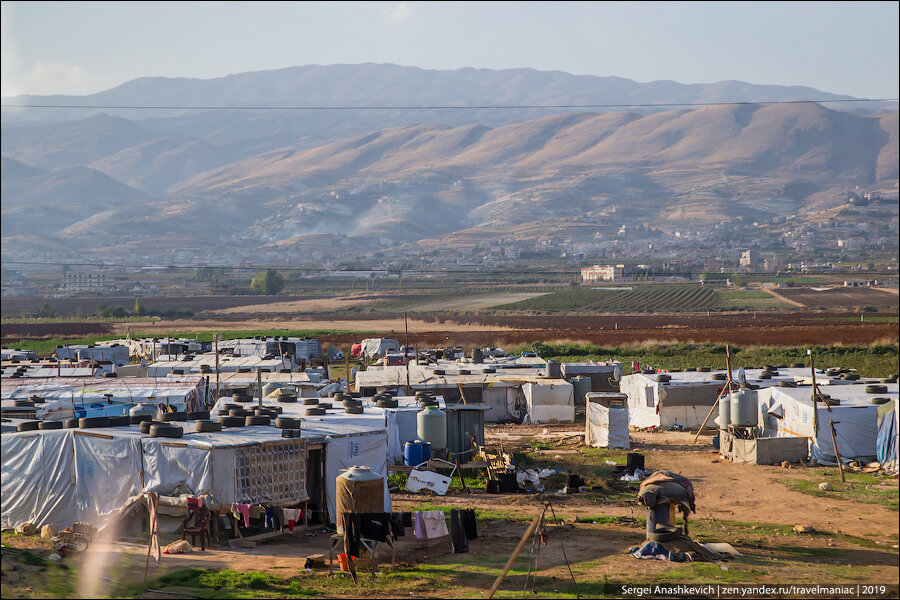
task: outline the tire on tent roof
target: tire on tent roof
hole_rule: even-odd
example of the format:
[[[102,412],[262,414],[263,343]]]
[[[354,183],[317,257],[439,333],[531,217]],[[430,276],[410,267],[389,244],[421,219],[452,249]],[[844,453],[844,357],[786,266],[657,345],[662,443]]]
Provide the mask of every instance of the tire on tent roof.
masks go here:
[[[325,415],[326,413],[325,409],[318,407],[311,407],[306,409],[305,414],[308,416]]]
[[[275,426],[282,429],[301,429],[301,424],[299,419],[287,417],[278,417],[275,421]]]
[[[198,420],[195,427],[197,432],[217,432],[222,430],[222,423],[210,420]]]
[[[130,415],[129,420],[130,418],[130,424],[134,425],[135,424],[139,424],[143,422],[153,420],[151,415],[142,414],[144,415]]]
[[[806,368],[807,365],[803,363],[793,363],[792,365],[791,363],[791,368]]]
[[[14,400],[14,407],[33,407],[34,405],[33,401],[27,400]]]
[[[118,416],[113,416],[109,418],[111,428],[112,427],[127,426],[131,426],[131,419],[129,415],[120,415]]]
[[[651,369],[642,369],[640,372],[643,374],[655,374],[656,372],[655,370]]]
[[[223,404],[222,408],[227,411],[228,410],[241,407],[237,404],[230,403],[226,403],[224,404]]]
[[[887,393],[887,385],[874,384],[872,385],[866,385],[865,391],[870,394]]]
[[[75,418],[71,418],[73,419],[66,419],[65,422],[65,428],[78,428],[79,426],[79,419]]]
[[[279,406],[275,405],[277,406],[270,406],[266,407],[268,410],[273,411],[277,414],[279,415],[283,413],[283,407]]]
[[[108,427],[110,422],[109,417],[103,416],[97,417],[83,417],[79,419],[79,428],[85,429],[88,428],[99,428]]]
[[[161,421],[151,420],[148,421],[144,421],[140,423],[139,428],[140,432],[144,434],[149,434],[151,425],[155,425],[166,424]]]
[[[64,424],[63,421],[55,420],[51,420],[49,421],[41,421],[39,425],[39,430],[50,430],[63,429]]]
[[[656,377],[656,381],[659,382],[667,382],[671,381],[671,376],[667,374],[658,374]]]
[[[228,416],[235,417],[244,418],[248,416],[252,416],[253,412],[245,409],[233,409],[229,410]]]
[[[725,381],[728,379],[727,378],[726,374],[722,373],[716,373],[712,374],[711,379],[717,381]]]
[[[188,412],[177,411],[177,412],[166,413],[162,413],[160,417],[160,421],[167,422],[182,422],[188,420]]]
[[[880,405],[885,404],[891,401],[891,399],[887,397],[876,397],[871,399],[871,404],[876,405]]]
[[[711,372],[713,368],[706,366],[699,368],[698,369],[699,372]]]
[[[187,413],[188,420],[210,420],[210,413],[207,411],[196,411]]]
[[[249,426],[266,425],[271,425],[271,418],[268,416],[264,416],[260,415],[258,416],[254,415],[245,417],[245,425]]]
[[[790,381],[783,381],[779,382],[779,387],[786,388],[796,388],[797,386],[798,385],[794,382]]]
[[[310,398],[304,397],[306,398],[302,398],[302,404],[306,406],[313,406],[318,405],[319,401],[320,400],[316,397],[308,397]]]
[[[17,424],[17,430],[18,432],[38,430],[41,422],[36,420],[34,421],[24,421]]]
[[[231,416],[221,416],[218,420],[220,424],[224,427],[240,427],[244,426],[245,422],[245,417]]]
[[[379,400],[376,404],[379,408],[398,408],[398,401],[392,398],[388,399]]]
[[[248,403],[252,401],[252,397],[248,394],[241,393],[237,393],[232,396],[233,401],[239,403]]]
[[[333,408],[333,403],[329,402],[319,402],[318,407],[324,410],[327,410]]]
[[[104,374],[103,372],[103,377],[108,378],[114,378],[118,377],[118,376],[116,372],[105,372]]]
[[[159,424],[151,425],[149,432],[150,437],[179,438],[183,437],[183,427],[172,425],[168,423],[163,424]]]
[[[344,412],[347,414],[363,414],[364,410],[361,406],[357,407],[353,406],[346,406]]]

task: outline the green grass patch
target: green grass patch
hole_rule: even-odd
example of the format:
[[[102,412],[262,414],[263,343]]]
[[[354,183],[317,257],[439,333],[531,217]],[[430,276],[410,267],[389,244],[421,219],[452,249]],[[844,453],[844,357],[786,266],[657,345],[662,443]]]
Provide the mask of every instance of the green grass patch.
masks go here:
[[[794,490],[808,495],[820,497],[883,505],[893,510],[900,510],[900,490],[895,486],[882,486],[881,482],[886,479],[873,474],[857,473],[849,472],[845,474],[846,482],[840,481],[840,475],[835,468],[834,473],[827,472],[820,478],[813,479],[797,478],[779,478],[778,482]],[[824,481],[833,485],[833,490],[827,491],[819,489],[818,484]]]

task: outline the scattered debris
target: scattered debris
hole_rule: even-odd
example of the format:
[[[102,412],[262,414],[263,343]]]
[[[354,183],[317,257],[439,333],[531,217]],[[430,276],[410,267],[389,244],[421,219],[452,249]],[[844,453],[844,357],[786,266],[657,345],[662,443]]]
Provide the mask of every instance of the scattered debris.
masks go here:
[[[822,482],[818,484],[819,489],[823,491],[831,491],[834,489],[832,484],[828,482]]]
[[[809,526],[799,525],[800,524],[793,526],[793,532],[801,534],[812,534],[817,532],[813,527]]]

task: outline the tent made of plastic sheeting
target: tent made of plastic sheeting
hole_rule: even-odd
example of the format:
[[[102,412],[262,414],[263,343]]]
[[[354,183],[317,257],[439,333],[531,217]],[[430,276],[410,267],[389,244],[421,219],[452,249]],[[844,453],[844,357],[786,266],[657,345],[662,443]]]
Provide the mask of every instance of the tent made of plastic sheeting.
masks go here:
[[[61,529],[79,520],[101,527],[121,508],[128,498],[142,492],[155,491],[166,496],[176,490],[196,495],[211,495],[223,503],[265,503],[280,506],[293,506],[306,500],[306,461],[308,440],[304,438],[283,438],[279,430],[272,427],[249,427],[229,429],[214,433],[191,433],[180,439],[154,438],[141,434],[136,426],[88,430],[52,430],[4,434],[0,440],[3,452],[2,505],[2,527],[7,529],[28,521],[38,526],[51,523]],[[186,432],[193,432],[194,422],[183,423]],[[311,432],[314,437],[322,438],[323,432]]]
[[[74,345],[58,346],[55,351],[56,357],[60,360],[68,360],[73,361],[77,359],[77,353],[79,350],[88,348],[88,345],[81,344],[83,345]]]
[[[665,374],[669,380],[657,381],[658,374],[635,373],[621,377],[620,390],[628,396],[630,425],[639,428],[657,427],[664,429],[677,425],[687,428],[699,428],[708,415],[725,383],[723,379],[713,379],[713,375],[725,376],[724,370],[705,372],[677,372]],[[792,375],[780,375],[760,380],[761,369],[747,369],[745,373],[748,383],[761,388],[777,385],[782,381],[795,381]],[[719,415],[717,406],[707,423],[707,427],[715,427],[714,419]],[[736,370],[732,375],[736,382],[738,376]]]
[[[760,411],[767,415],[763,427],[764,433],[769,434],[774,430],[777,437],[804,437],[810,440],[810,458],[822,464],[837,465],[830,425],[833,421],[837,448],[844,461],[856,460],[868,462],[876,458],[876,442],[878,435],[878,406],[849,403],[828,407],[821,402],[817,403],[816,415],[818,422],[818,431],[816,431],[811,387],[797,388],[770,388],[759,392]]]
[[[80,379],[51,377],[43,379],[3,379],[0,385],[1,405],[3,414],[13,413],[38,419],[53,420],[98,416],[110,416],[121,415],[136,404],[168,404],[180,410],[198,411],[206,395],[205,380],[201,377],[182,379],[129,378],[88,378]],[[27,400],[32,396],[40,396],[45,401],[30,408],[15,407],[15,400]]]
[[[627,402],[608,406],[602,403],[589,400],[586,404],[586,418],[585,443],[589,446],[600,448],[629,449],[630,445],[628,409]]]
[[[129,364],[130,360],[130,354],[128,346],[122,345],[104,346],[106,345],[95,345],[77,350],[76,354],[77,360],[85,360],[101,362],[107,361],[112,363],[117,366]]]
[[[171,373],[180,374],[216,373],[216,359],[214,354],[204,354],[192,357],[190,361],[180,357],[176,360],[170,360],[163,356],[147,366],[149,377],[165,377]],[[241,369],[249,369],[255,375],[257,370],[274,373],[282,369],[291,369],[293,364],[290,358],[264,358],[256,356],[226,357],[220,356],[218,363],[218,373],[234,373]],[[201,366],[205,364],[205,369]]]
[[[896,475],[898,471],[898,435],[898,425],[900,425],[900,413],[897,408],[900,404],[896,399],[887,404],[879,407],[879,426],[877,444],[877,459],[889,473]]]
[[[548,380],[538,383],[524,383],[522,387],[527,407],[526,422],[531,424],[546,423],[573,423],[575,418],[574,389],[572,385],[564,380]]]
[[[400,347],[396,340],[384,338],[369,338],[361,340],[361,352],[364,357],[369,358],[383,356],[392,351],[399,351]]]
[[[33,359],[37,357],[36,351],[32,350],[26,350],[6,348],[2,348],[0,351],[0,360],[6,361],[15,359],[20,361]]]

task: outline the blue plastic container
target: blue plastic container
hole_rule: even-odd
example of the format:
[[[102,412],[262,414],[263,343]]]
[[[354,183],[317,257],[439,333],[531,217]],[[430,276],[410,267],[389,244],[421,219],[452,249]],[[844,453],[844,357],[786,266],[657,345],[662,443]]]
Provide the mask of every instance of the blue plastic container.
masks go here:
[[[403,447],[403,461],[405,466],[416,466],[425,461],[423,443],[418,441],[413,442],[406,442]]]
[[[423,452],[423,461],[430,460],[432,458],[431,443],[423,441],[424,442],[418,442],[422,444]]]
[[[718,433],[713,437],[712,441],[712,445],[714,449],[719,449],[720,447],[720,437]]]

